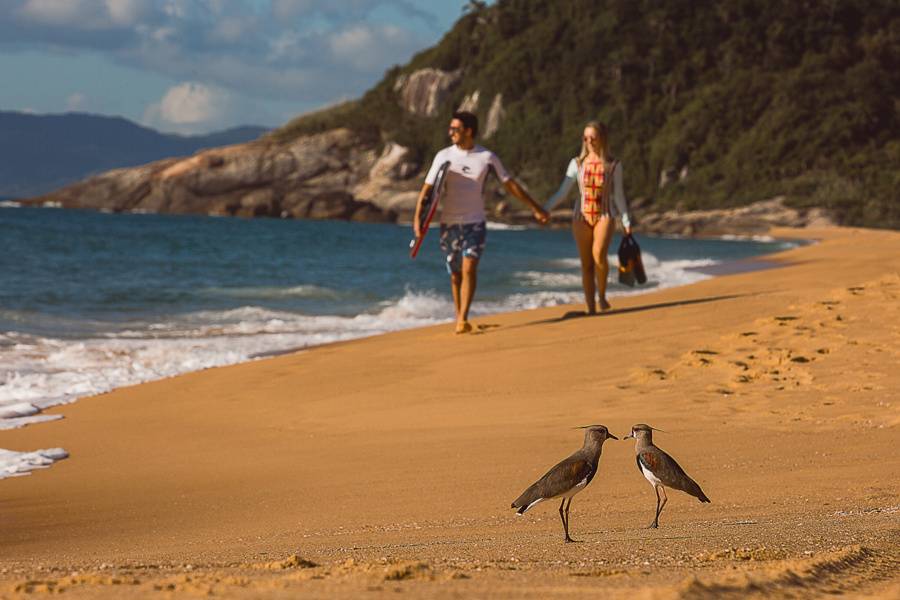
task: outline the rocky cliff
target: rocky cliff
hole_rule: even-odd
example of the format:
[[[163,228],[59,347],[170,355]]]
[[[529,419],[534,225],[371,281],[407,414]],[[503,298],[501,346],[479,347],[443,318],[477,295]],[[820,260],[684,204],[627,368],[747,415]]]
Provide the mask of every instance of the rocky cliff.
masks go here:
[[[371,182],[390,183],[397,172],[397,149],[378,155],[374,147],[363,145],[354,133],[346,129],[336,129],[319,134],[300,137],[290,143],[278,143],[265,140],[202,151],[189,158],[160,160],[140,167],[113,170],[27,202],[34,205],[50,203],[67,208],[86,208],[99,210],[263,217],[395,221],[398,215],[389,208],[389,194]],[[367,201],[366,195],[385,199],[380,205]],[[354,190],[366,181],[371,185],[360,187],[360,195],[354,195]]]

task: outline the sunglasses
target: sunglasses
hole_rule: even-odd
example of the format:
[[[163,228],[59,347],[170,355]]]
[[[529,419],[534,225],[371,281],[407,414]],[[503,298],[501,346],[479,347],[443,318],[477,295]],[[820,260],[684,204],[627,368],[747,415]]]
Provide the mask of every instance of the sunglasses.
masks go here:
[[[583,140],[587,142],[596,141],[600,138],[596,137],[585,136],[584,138],[583,136]]]
[[[461,133],[463,130],[463,128],[459,127],[452,126],[448,128],[448,132],[451,134],[457,133]]]

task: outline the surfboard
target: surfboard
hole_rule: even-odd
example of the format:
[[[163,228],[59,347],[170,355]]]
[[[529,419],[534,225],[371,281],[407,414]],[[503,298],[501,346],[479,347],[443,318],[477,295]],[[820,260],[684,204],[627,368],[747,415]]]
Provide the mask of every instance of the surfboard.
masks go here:
[[[419,230],[421,232],[420,236],[412,240],[409,245],[410,249],[410,258],[415,259],[424,239],[427,234],[430,223],[446,187],[446,177],[450,165],[450,161],[446,161],[440,167],[436,176],[434,184],[429,192],[424,199],[420,213]]]

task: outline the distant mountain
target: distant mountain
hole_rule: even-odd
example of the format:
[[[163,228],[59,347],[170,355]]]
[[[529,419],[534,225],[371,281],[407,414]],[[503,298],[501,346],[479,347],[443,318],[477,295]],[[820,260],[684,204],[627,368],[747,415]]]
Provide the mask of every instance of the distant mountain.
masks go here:
[[[263,127],[245,126],[205,135],[189,136],[162,133],[121,118],[75,113],[56,115],[41,115],[0,111],[0,197],[25,197],[43,194],[70,183],[107,170],[138,165],[168,157],[190,155],[201,149],[245,142],[255,139],[267,131]]]

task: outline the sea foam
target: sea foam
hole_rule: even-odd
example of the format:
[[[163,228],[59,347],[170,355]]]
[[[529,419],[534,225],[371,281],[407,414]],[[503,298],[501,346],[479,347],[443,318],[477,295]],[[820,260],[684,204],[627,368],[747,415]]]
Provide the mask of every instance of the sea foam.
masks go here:
[[[93,321],[86,326],[95,332],[67,338],[49,335],[6,332],[0,342],[0,429],[8,429],[63,417],[41,413],[46,409],[129,385],[171,377],[183,373],[244,362],[270,355],[394,331],[449,322],[454,311],[449,294],[407,290],[402,296],[378,304],[368,312],[351,316],[305,314],[248,304],[234,309],[195,311],[158,320],[135,320],[111,329]],[[512,274],[524,288],[535,287],[533,292],[512,293],[500,298],[480,297],[473,306],[473,316],[583,302],[578,258],[547,261],[547,270],[528,270]],[[651,253],[644,252],[644,261],[650,280],[645,287],[625,288],[614,281],[616,258],[610,255],[611,277],[609,296],[628,295],[651,289],[685,284],[710,277],[693,269],[717,263],[707,259],[661,261]],[[340,292],[316,285],[280,287],[208,288],[203,293],[233,297],[248,301],[290,297],[339,298]],[[0,453],[0,476],[20,475],[31,469],[46,467],[66,451],[55,449],[24,453]],[[28,317],[7,312],[6,319],[15,321]]]

